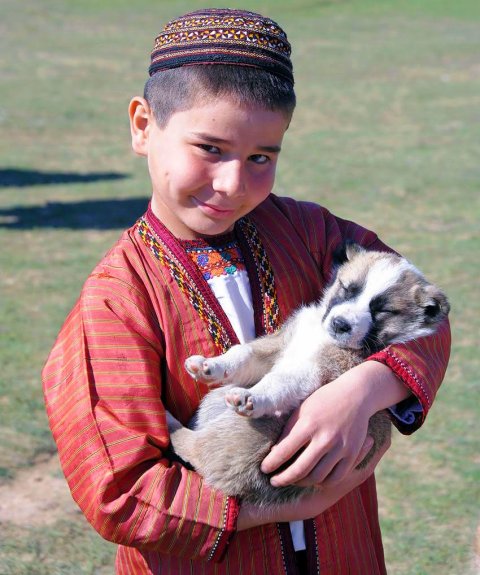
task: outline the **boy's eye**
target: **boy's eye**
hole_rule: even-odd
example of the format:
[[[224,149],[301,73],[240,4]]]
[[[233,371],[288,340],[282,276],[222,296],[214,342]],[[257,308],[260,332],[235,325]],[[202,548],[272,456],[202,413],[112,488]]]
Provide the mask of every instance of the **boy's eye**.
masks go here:
[[[267,156],[262,154],[256,154],[251,156],[250,155],[250,160],[255,163],[258,164],[265,164],[269,162],[270,160],[271,159]]]
[[[219,148],[216,146],[208,144],[198,144],[198,147],[208,153],[213,154],[219,154],[220,152]]]

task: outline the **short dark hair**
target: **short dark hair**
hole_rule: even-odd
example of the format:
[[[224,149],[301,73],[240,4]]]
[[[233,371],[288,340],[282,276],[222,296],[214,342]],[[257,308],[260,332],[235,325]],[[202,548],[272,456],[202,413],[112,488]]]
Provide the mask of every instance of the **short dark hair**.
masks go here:
[[[277,110],[284,113],[289,119],[292,115],[296,104],[296,100],[293,84],[287,80],[264,70],[247,66],[238,66],[218,64],[203,64],[197,65],[185,66],[158,72],[149,78],[145,84],[144,95],[152,110],[156,121],[160,128],[165,127],[171,117],[175,112],[188,110],[195,104],[211,98],[221,97],[230,98],[240,105],[247,105],[258,106],[268,110]]]

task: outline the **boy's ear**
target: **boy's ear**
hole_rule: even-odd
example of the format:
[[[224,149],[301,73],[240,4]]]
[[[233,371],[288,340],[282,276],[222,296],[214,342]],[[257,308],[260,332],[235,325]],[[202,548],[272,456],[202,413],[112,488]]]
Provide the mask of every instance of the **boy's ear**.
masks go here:
[[[147,145],[151,122],[154,121],[148,102],[143,97],[135,97],[130,101],[128,112],[129,110],[130,127],[132,142],[132,148],[138,155],[146,156],[148,150]]]

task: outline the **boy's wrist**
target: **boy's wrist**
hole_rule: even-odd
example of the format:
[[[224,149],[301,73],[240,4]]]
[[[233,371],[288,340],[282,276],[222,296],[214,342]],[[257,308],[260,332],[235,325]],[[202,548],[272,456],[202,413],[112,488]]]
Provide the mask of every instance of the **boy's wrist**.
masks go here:
[[[382,410],[393,406],[407,398],[411,395],[411,391],[394,373],[388,366],[382,363],[373,361],[366,361],[350,370],[347,386],[346,392],[350,392],[356,395],[360,394],[360,400],[370,416]]]
[[[325,510],[339,499],[341,495],[324,492],[317,492],[316,494],[307,496],[299,500],[289,503],[285,503],[268,507],[262,507],[246,503],[241,504],[240,510],[237,521],[237,532],[254,527],[267,524],[281,522],[287,522],[312,518]],[[315,506],[311,503],[314,498]]]

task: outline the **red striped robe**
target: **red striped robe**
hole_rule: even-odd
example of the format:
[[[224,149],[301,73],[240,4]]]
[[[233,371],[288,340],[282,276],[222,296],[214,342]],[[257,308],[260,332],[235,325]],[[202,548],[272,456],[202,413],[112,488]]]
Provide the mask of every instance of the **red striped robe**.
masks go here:
[[[237,341],[232,328],[201,274],[171,235],[149,211],[120,240],[93,271],[63,327],[44,368],[43,377],[47,411],[63,469],[73,496],[90,523],[105,538],[119,544],[115,571],[122,575],[162,574],[253,575],[296,573],[288,524],[272,524],[236,533],[235,528],[240,502],[207,486],[198,474],[169,461],[165,408],[185,423],[191,418],[207,388],[189,378],[183,368],[184,359],[192,354],[215,355]],[[350,222],[339,219],[317,205],[271,196],[247,217],[238,222],[235,231],[245,257],[252,290],[258,334],[274,331],[294,308],[317,298],[329,277],[333,249],[346,237],[372,248],[385,249],[376,235]],[[309,572],[324,575],[373,575],[386,573],[378,520],[375,481],[373,477],[320,516],[305,522]],[[446,323],[437,335],[408,345],[391,346],[373,358],[390,366],[418,398],[424,411],[413,424],[400,430],[409,434],[422,424],[443,377],[449,356],[449,329]]]

